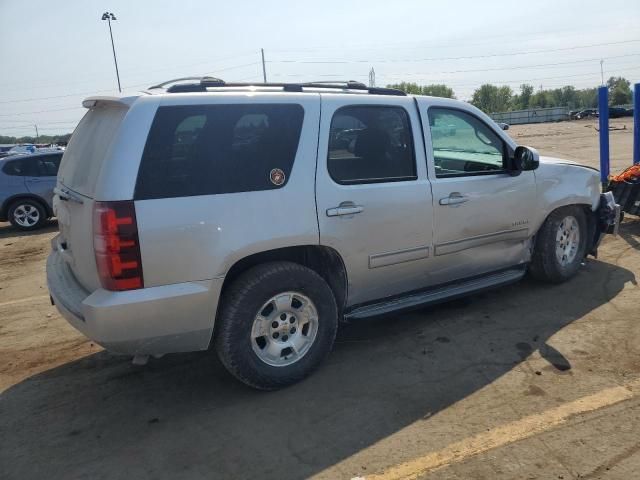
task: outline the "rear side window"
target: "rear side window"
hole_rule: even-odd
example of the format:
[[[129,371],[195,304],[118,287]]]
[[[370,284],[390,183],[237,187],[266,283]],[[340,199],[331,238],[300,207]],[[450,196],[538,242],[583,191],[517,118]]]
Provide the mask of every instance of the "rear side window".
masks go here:
[[[304,114],[303,108],[296,104],[244,104],[236,105],[160,106],[152,124],[143,155],[137,182],[135,199],[151,199],[255,191],[279,188],[285,185],[291,173],[299,142]]]
[[[8,175],[13,176],[39,176],[37,161],[37,159],[31,158],[25,158],[18,160],[13,160],[6,163],[3,168],[3,172]]]
[[[416,179],[415,156],[410,124],[407,112],[402,107],[382,106],[353,106],[340,108],[334,115],[331,122],[328,159],[328,169],[331,176],[337,183],[350,184],[399,181]]]

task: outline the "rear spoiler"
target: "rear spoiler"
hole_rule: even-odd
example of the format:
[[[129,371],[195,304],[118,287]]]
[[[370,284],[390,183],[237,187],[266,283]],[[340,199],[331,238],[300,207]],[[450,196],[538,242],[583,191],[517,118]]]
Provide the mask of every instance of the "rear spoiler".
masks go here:
[[[87,98],[82,102],[82,106],[86,108],[91,108],[99,104],[115,104],[120,106],[129,107],[134,103],[138,96],[119,97],[113,96],[93,96]]]

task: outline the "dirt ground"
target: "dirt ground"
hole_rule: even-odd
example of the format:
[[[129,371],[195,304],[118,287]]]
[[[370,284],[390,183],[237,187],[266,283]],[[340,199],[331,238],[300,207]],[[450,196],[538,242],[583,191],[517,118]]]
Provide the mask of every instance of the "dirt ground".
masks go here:
[[[597,259],[589,259],[574,280],[558,286],[544,285],[530,280],[464,300],[388,318],[350,323],[341,329],[334,352],[316,374],[300,384],[278,392],[262,393],[250,390],[229,377],[212,353],[169,355],[141,367],[132,366],[129,359],[111,355],[82,337],[49,305],[43,266],[57,224],[35,234],[24,235],[0,223],[0,478],[13,479],[245,479],[353,479],[640,479],[640,304],[640,218],[626,219],[617,238],[607,237]],[[514,126],[509,132],[520,143],[537,147],[542,153],[570,158],[592,165],[598,165],[598,140],[593,120],[541,125]],[[631,122],[612,121],[628,127],[611,133],[613,171],[629,164],[631,153]]]

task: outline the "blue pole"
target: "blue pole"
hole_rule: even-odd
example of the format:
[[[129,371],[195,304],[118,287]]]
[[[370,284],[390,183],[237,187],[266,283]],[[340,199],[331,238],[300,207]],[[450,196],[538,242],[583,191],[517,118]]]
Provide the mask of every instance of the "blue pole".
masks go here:
[[[640,83],[636,83],[634,86],[634,99],[633,103],[634,111],[634,125],[633,129],[634,135],[633,160],[633,164],[640,163]]]
[[[600,151],[600,170],[601,182],[604,188],[607,184],[610,170],[609,159],[609,119],[608,96],[608,89],[605,85],[598,88],[599,131]]]

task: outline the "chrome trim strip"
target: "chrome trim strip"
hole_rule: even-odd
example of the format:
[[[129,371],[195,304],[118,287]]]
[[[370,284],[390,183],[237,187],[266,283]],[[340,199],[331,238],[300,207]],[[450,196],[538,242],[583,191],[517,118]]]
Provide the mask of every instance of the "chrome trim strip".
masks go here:
[[[430,254],[430,246],[419,246],[401,250],[371,255],[369,257],[369,268],[371,269],[390,265],[428,258]]]
[[[459,240],[434,245],[434,255],[437,256],[449,254],[483,245],[500,241],[513,240],[524,240],[528,238],[528,228],[520,228],[522,229],[508,230],[486,234]]]

